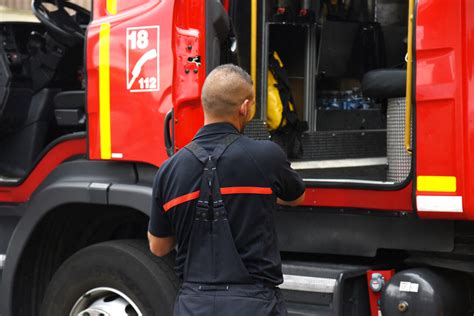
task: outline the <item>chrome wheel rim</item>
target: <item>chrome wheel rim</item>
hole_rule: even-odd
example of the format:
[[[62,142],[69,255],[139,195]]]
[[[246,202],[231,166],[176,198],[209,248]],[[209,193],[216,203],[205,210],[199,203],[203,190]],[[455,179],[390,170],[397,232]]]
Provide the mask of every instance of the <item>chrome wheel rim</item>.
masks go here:
[[[142,313],[136,304],[129,297],[119,290],[107,287],[99,287],[88,291],[79,298],[74,305],[69,314],[69,316],[142,316]]]

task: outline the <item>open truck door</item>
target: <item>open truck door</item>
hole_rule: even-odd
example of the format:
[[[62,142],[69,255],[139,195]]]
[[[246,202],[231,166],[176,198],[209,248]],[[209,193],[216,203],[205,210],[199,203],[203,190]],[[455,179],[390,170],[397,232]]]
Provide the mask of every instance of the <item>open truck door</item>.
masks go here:
[[[195,132],[203,123],[202,111],[200,101],[200,91],[206,75],[205,42],[206,4],[211,1],[146,1],[142,0],[126,1],[95,1],[93,20],[89,27],[87,41],[88,98],[89,134],[89,155],[91,159],[112,159],[144,162],[159,166],[167,157],[190,141]]]
[[[119,159],[148,162],[158,164],[167,156],[164,152],[163,123],[167,113],[172,107],[171,94],[173,59],[171,42],[173,11],[173,1],[107,1],[95,1],[93,20],[88,28],[87,45],[88,99],[87,107],[89,123],[89,155],[91,159]]]

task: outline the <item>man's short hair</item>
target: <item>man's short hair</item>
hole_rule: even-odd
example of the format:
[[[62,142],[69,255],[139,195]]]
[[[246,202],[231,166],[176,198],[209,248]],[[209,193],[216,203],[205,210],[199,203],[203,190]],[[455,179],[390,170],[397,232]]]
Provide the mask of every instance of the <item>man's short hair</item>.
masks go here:
[[[252,79],[247,72],[238,66],[231,64],[226,64],[217,67],[208,75],[203,86],[201,99],[205,113],[219,117],[224,117],[234,115],[241,104],[247,99],[252,100],[254,96]]]

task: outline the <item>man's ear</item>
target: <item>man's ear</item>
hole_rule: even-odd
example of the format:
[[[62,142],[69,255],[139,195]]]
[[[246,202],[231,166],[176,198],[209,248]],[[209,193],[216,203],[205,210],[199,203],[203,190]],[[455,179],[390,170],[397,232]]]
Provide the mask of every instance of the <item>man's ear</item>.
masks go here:
[[[255,103],[253,99],[245,99],[245,100],[242,104],[240,109],[245,108],[245,112],[244,110],[239,111],[240,115],[243,115],[246,119],[247,123],[248,122],[254,118],[256,110]]]
[[[240,105],[239,110],[239,115],[246,117],[247,117],[249,109],[249,100],[247,99],[245,99],[243,103]]]

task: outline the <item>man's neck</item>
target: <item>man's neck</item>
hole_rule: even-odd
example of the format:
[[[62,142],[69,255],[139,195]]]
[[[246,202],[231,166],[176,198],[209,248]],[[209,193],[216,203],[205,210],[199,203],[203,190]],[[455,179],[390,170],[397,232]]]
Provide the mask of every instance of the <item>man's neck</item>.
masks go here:
[[[228,123],[232,125],[240,132],[242,131],[242,128],[241,123],[238,119],[230,118],[215,118],[205,117],[204,121],[204,125],[206,125],[218,123]]]

